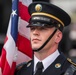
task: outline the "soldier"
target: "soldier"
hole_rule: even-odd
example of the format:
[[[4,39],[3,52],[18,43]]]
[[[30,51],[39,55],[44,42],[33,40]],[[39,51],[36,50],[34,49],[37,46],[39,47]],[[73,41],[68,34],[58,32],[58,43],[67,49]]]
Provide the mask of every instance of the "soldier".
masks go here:
[[[75,72],[76,68],[76,64],[71,61],[71,60],[66,58],[62,52],[58,50],[58,46],[60,41],[61,41],[63,35],[62,31],[63,31],[64,26],[66,26],[70,24],[71,20],[70,16],[63,10],[57,6],[54,5],[50,3],[37,1],[38,2],[34,2],[29,5],[28,9],[29,13],[31,16],[28,27],[30,28],[30,35],[31,41],[30,39],[31,43],[32,49],[34,53],[33,59],[31,61],[24,65],[18,70],[16,75],[76,75],[76,70]]]

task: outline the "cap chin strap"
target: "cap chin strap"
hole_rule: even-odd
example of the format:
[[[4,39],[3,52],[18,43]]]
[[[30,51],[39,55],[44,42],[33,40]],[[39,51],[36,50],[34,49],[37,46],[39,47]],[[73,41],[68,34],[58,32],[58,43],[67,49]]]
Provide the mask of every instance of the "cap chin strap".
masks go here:
[[[56,32],[57,31],[57,27],[52,34],[50,36],[40,48],[36,50],[32,50],[35,52],[38,52],[39,51],[46,45]]]

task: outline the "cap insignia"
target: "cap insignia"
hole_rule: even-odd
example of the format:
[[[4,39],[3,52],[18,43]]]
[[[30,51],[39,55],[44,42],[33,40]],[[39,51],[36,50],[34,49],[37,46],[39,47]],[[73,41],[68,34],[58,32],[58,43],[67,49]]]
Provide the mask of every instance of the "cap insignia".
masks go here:
[[[35,7],[35,9],[38,13],[39,12],[42,10],[42,5],[41,4],[37,4]]]

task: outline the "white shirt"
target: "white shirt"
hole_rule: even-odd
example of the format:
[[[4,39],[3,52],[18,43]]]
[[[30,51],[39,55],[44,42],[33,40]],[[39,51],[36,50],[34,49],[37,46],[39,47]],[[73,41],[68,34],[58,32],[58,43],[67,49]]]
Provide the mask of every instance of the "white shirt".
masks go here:
[[[55,61],[55,60],[60,54],[58,50],[55,51],[55,52],[47,57],[43,60],[40,62],[42,62],[44,67],[43,71]],[[34,54],[34,74],[36,71],[36,64],[40,61]]]

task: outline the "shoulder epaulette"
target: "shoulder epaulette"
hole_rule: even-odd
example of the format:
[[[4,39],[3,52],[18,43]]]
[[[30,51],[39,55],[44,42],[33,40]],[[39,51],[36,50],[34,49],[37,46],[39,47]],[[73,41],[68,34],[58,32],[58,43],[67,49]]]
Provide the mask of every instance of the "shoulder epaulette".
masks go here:
[[[14,75],[18,75],[17,74],[23,67],[27,67],[31,61],[30,59],[30,61],[21,63],[22,64],[18,64],[16,67]]]
[[[23,66],[27,64],[27,62],[22,62],[24,63],[21,63],[16,66],[16,70],[18,70],[22,68]]]
[[[17,75],[17,73],[25,64],[26,66],[26,62],[24,62],[22,63],[17,65],[15,71],[14,75]]]
[[[65,75],[69,74],[67,75],[73,75],[76,70],[76,63],[75,63],[69,58],[66,59],[72,64],[68,67],[68,68],[64,74]]]
[[[31,61],[21,63],[16,66],[16,70],[20,70],[24,65],[26,66],[32,61],[30,60]]]
[[[68,61],[75,66],[76,66],[76,63],[74,62],[69,58],[67,58]]]

